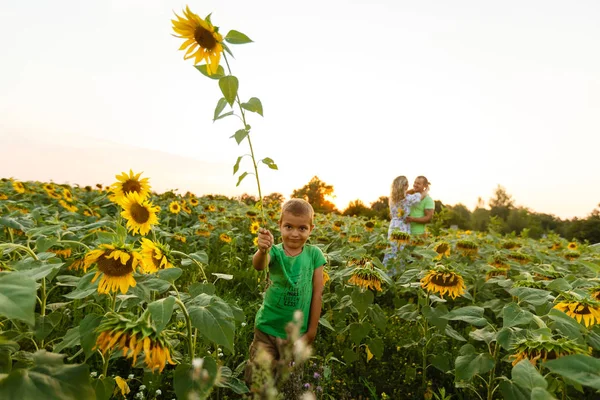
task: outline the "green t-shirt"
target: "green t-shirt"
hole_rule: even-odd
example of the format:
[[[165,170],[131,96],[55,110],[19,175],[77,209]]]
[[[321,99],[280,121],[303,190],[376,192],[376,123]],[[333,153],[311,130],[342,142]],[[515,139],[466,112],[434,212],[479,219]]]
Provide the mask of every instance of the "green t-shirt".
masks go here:
[[[304,322],[299,333],[303,334],[307,331],[313,287],[312,280],[314,270],[324,265],[327,261],[320,249],[313,245],[305,244],[303,250],[299,255],[292,257],[285,255],[282,244],[277,244],[271,248],[270,254],[269,273],[271,283],[265,294],[263,303],[256,315],[255,322],[255,327],[266,334],[282,338],[288,337],[285,329],[288,323],[293,320],[294,311],[299,310],[303,311]]]
[[[425,217],[425,209],[435,209],[435,205],[433,199],[428,195],[418,203],[412,207],[409,216],[418,218]],[[411,234],[415,234],[419,235],[425,233],[425,224],[415,222],[411,222]]]

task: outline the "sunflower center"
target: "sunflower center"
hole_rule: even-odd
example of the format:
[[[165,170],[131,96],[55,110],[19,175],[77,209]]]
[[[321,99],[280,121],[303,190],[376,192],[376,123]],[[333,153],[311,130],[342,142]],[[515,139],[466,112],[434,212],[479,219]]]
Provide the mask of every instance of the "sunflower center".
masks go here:
[[[431,278],[431,282],[436,285],[442,287],[452,287],[457,286],[458,280],[457,276],[456,275],[446,276],[445,278],[444,274],[437,274]]]
[[[134,220],[139,224],[141,224],[145,223],[149,220],[150,214],[146,207],[143,206],[137,203],[135,203],[131,206],[130,211],[131,215]]]
[[[573,312],[576,314],[584,315],[591,314],[591,312],[588,306],[586,305],[580,305],[580,306],[576,308]]]
[[[198,26],[194,33],[194,37],[196,41],[201,47],[205,49],[212,50],[216,46],[217,42],[212,33],[201,26]]]
[[[113,277],[118,277],[125,276],[133,272],[133,257],[131,256],[128,261],[124,264],[120,263],[120,258],[116,259],[108,257],[104,254],[98,258],[97,263],[98,269],[103,272],[106,276]]]
[[[139,181],[129,179],[122,184],[122,189],[123,193],[128,194],[126,193],[133,192],[140,193],[141,191],[141,186]]]

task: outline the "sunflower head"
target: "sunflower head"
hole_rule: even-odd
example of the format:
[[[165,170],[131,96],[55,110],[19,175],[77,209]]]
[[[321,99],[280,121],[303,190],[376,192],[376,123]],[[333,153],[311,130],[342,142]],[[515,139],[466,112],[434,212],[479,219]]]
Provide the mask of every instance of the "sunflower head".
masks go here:
[[[121,202],[123,209],[120,215],[127,220],[127,228],[135,234],[139,232],[144,237],[150,230],[152,226],[158,224],[158,219],[157,214],[160,210],[160,206],[155,206],[149,201],[143,198],[136,192],[129,192]]]
[[[211,233],[210,230],[205,229],[201,228],[200,228],[195,231],[196,236],[197,235],[203,237],[209,237]]]
[[[348,237],[348,241],[351,243],[357,243],[361,242],[362,238],[361,235],[355,234],[353,234]]]
[[[149,313],[144,313],[137,321],[133,321],[125,317],[115,313],[110,313],[104,316],[100,324],[96,330],[99,334],[94,348],[99,350],[104,354],[110,351],[121,351],[123,356],[132,360],[132,365],[135,366],[138,355],[143,354],[146,367],[153,371],[157,370],[160,374],[167,364],[176,365],[171,358],[171,349],[163,331],[159,333],[149,319]]]
[[[126,195],[131,192],[136,192],[141,198],[145,199],[148,195],[150,191],[150,186],[148,183],[148,178],[139,179],[142,173],[134,174],[131,169],[128,175],[125,171],[120,175],[116,175],[117,181],[110,186],[110,190],[113,194],[108,198],[112,201],[119,204],[124,200]]]
[[[375,223],[372,221],[367,221],[365,224],[365,230],[368,232],[372,232],[375,226]]]
[[[199,204],[199,202],[197,198],[195,197],[191,197],[188,201],[190,205],[190,206],[195,207]]]
[[[167,244],[163,244],[158,242],[154,242],[146,238],[142,238],[141,248],[140,252],[142,260],[142,264],[143,268],[146,273],[154,273],[161,269],[172,268],[174,260],[171,254],[170,248]]]
[[[210,15],[203,19],[191,11],[187,6],[182,16],[175,14],[178,20],[172,20],[173,28],[176,37],[186,39],[178,50],[186,50],[184,59],[194,58],[194,64],[198,64],[204,60],[207,67],[207,73],[210,75],[217,73],[221,55],[223,51],[223,39],[222,35],[218,33],[218,27],[213,26],[210,19]]]
[[[576,250],[578,248],[578,244],[575,242],[570,242],[567,247],[570,250]]]
[[[443,257],[450,257],[451,247],[449,243],[445,241],[441,241],[441,242],[436,243],[434,247],[434,250],[438,255],[434,258],[439,260]]]
[[[580,253],[579,252],[570,250],[570,251],[565,252],[564,256],[566,260],[572,261],[580,257]]]
[[[398,243],[399,244],[405,244],[409,243],[411,238],[410,234],[397,229],[394,229],[390,234],[390,241],[393,241]]]
[[[253,234],[257,234],[260,228],[260,224],[256,221],[255,221],[253,222],[252,222],[249,228],[250,233]]]
[[[521,247],[521,245],[517,242],[512,240],[508,240],[502,244],[502,248],[505,249],[510,250],[515,249]]]
[[[508,256],[508,258],[517,262],[521,264],[525,264],[531,261],[532,261],[532,257],[525,253],[518,251],[512,251]]]
[[[588,327],[596,324],[600,324],[600,302],[590,298],[583,298],[563,293],[561,295],[563,298],[553,308],[560,310],[581,323],[583,321],[586,327]]]
[[[442,297],[447,293],[454,299],[459,296],[460,296],[466,292],[466,288],[462,276],[449,267],[439,264],[438,264],[423,277],[420,282],[422,288],[429,292],[436,292]]]
[[[25,187],[23,183],[19,181],[13,181],[12,184],[13,188],[17,193],[21,194],[25,193]]]
[[[529,334],[528,336],[515,342],[512,347],[512,354],[509,358],[513,359],[512,366],[516,365],[520,360],[527,359],[535,367],[538,360],[546,361],[572,354],[588,354],[588,351],[575,341],[571,339],[561,336],[550,337],[546,335],[537,335]]]
[[[231,243],[232,239],[227,233],[221,233],[219,236],[219,240],[220,240],[225,243]]]
[[[487,272],[486,275],[486,281],[487,281],[492,278],[496,277],[501,276],[507,277],[508,275],[509,268],[505,267],[495,267]]]
[[[106,294],[120,290],[122,294],[125,294],[129,288],[137,285],[133,273],[138,267],[142,267],[142,258],[140,254],[127,246],[123,246],[114,244],[101,244],[98,249],[92,250],[85,255],[84,262],[84,271],[92,265],[96,263],[98,269],[92,281],[95,282],[102,274],[98,287],[98,292]]]
[[[464,239],[466,240],[461,240],[457,241],[456,245],[456,249],[462,254],[466,256],[476,255],[478,252],[479,247],[475,242],[468,240]]]
[[[355,258],[348,260],[348,267],[353,268],[350,279],[348,280],[348,284],[357,286],[363,289],[363,290],[370,289],[378,291],[383,291],[381,286],[383,279],[379,272],[375,268],[374,264],[369,257],[363,257],[359,259]]]
[[[509,267],[508,260],[502,254],[498,253],[493,255],[489,261],[490,265],[491,265],[496,268],[507,268]]]
[[[179,203],[176,201],[172,201],[169,205],[169,211],[174,214],[178,214],[180,213],[182,208],[181,207],[180,203]]]

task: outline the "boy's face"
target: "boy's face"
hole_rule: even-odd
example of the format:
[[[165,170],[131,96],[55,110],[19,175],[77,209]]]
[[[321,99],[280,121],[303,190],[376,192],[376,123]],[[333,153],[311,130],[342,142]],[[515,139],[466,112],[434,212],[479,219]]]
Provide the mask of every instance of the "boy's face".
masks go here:
[[[309,237],[311,232],[314,227],[309,216],[305,215],[298,216],[288,212],[283,212],[280,223],[280,230],[282,239],[284,246],[287,250],[297,250],[301,249]]]

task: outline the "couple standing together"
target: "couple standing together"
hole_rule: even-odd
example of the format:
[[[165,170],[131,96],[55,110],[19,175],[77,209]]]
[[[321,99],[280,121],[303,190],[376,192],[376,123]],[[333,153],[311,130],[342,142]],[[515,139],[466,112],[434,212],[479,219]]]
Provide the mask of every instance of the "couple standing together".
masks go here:
[[[425,235],[425,224],[429,223],[432,219],[435,207],[433,199],[428,195],[430,183],[426,177],[422,176],[418,176],[415,180],[412,189],[408,189],[409,185],[408,180],[405,176],[398,176],[392,183],[389,200],[390,217],[391,217],[388,233],[388,241],[393,231],[401,231],[413,235]],[[388,261],[396,256],[399,246],[396,241],[391,241],[391,247],[385,255],[383,262],[386,266]]]

